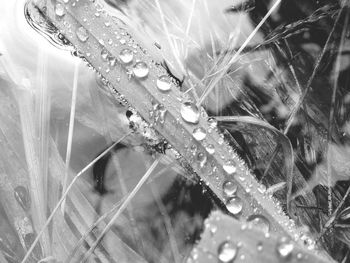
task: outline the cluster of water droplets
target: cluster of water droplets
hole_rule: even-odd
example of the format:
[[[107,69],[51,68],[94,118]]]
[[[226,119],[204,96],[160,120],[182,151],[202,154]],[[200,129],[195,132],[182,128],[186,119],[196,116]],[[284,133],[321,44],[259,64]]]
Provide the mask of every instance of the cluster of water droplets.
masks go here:
[[[100,55],[102,60],[108,63],[109,67],[105,73],[109,73],[118,62],[126,68],[126,72],[130,79],[133,77],[141,81],[149,78],[151,66],[147,60],[143,60],[144,54],[138,51],[141,49],[125,31],[121,30],[115,33],[116,41],[112,39],[107,40],[99,40],[99,43],[103,46]],[[216,130],[217,122],[214,118],[208,118],[207,124],[200,123],[201,114],[203,110],[200,106],[196,105],[191,98],[184,96],[178,110],[182,120],[189,125],[193,125],[192,132],[192,137],[203,145],[203,150],[194,144],[189,146],[192,155],[191,160],[196,163],[199,169],[207,169],[209,174],[215,173],[217,169],[216,164],[212,163],[208,166],[208,156],[213,155],[217,152],[215,144],[206,142],[207,135]],[[149,111],[149,116],[153,123],[151,124],[164,124],[167,110],[163,103],[153,101],[152,107]],[[168,94],[174,88],[175,84],[171,77],[163,73],[159,73],[154,82],[157,89],[161,94]],[[55,7],[55,14],[59,19],[64,17],[67,13],[66,3],[70,2],[73,6],[74,2],[66,1],[57,1]],[[87,42],[90,36],[88,31],[83,25],[76,28],[75,34],[78,40],[83,43]],[[236,172],[236,163],[232,160],[225,160],[222,169],[230,176]],[[108,43],[109,45],[113,45],[115,41],[115,46],[119,46],[119,53],[114,57],[104,46]],[[236,197],[227,202],[233,206],[230,210],[236,213],[237,209],[232,209],[236,206],[241,211],[239,198]],[[99,4],[95,4],[96,8],[94,15],[96,19],[100,18],[102,13],[104,12],[103,7]],[[221,136],[218,141],[218,145],[223,145],[225,140]],[[111,22],[105,22],[105,27],[110,27]],[[88,19],[82,20],[88,24]],[[87,57],[91,54],[87,53]]]
[[[223,224],[227,227],[231,221],[227,221],[227,217],[219,213],[205,220],[205,234],[210,236],[212,240],[201,241],[198,246],[193,249],[186,263],[203,262],[215,262],[224,263],[243,262],[253,254],[255,259],[259,257],[252,250],[255,244],[256,253],[270,253],[264,258],[275,257],[274,262],[289,262],[292,258],[298,260],[306,259],[309,256],[298,251],[294,242],[287,237],[275,238],[271,239],[270,230],[270,223],[263,215],[257,214],[248,217],[246,223],[242,223],[240,230],[243,236],[245,231],[253,229],[260,230],[263,235],[256,236],[256,240],[250,240],[250,238],[239,238],[239,235],[237,236],[236,230],[232,232],[229,229],[225,230],[218,229],[218,226]],[[234,195],[237,190],[234,184],[227,182],[225,184],[226,193],[229,195]],[[206,257],[210,259],[210,261],[204,260]],[[235,233],[234,237],[231,233]]]
[[[159,123],[162,125],[164,124],[167,111],[163,104],[155,103],[153,103],[153,107],[151,111],[149,113],[150,117],[153,121],[153,123],[151,123],[151,125]]]
[[[226,178],[231,178],[223,182],[221,186],[226,203],[227,210],[236,217],[242,213],[244,201],[238,195],[238,186],[233,178],[236,174],[239,166],[230,146],[225,143],[224,136],[218,132],[217,121],[215,118],[207,118],[206,114],[203,114],[203,109],[190,98],[185,96],[177,99],[182,103],[177,104],[177,111],[180,119],[192,130],[192,136],[195,142],[190,138],[186,138],[189,142],[187,147],[191,157],[186,156],[190,163],[194,162],[197,166],[199,170],[204,171],[209,175],[215,174],[218,169],[218,162],[212,161],[212,155],[217,154],[220,158],[222,162],[221,167],[226,174]],[[106,71],[106,74],[118,64],[126,68],[126,72],[130,78],[134,77],[137,81],[141,81],[148,79],[151,75],[153,79],[152,65],[146,60],[142,59],[144,55],[138,55],[140,47],[134,43],[125,31],[121,31],[115,34],[119,49],[119,51],[114,57],[106,48],[102,48],[100,55],[103,62],[108,63],[109,67]],[[160,102],[152,100],[152,107],[149,111],[149,116],[152,121],[151,125],[164,124],[168,110],[164,104]],[[159,73],[154,80],[154,87],[162,94],[169,94],[175,85],[171,77],[163,72],[157,72]],[[225,241],[218,247],[218,257],[221,262],[231,262],[236,257],[237,249],[232,241]],[[265,233],[269,233],[270,229],[270,222],[265,216],[258,214],[252,214],[247,219],[248,226],[259,228]],[[88,42],[90,36],[88,31],[85,27],[81,26],[76,29],[75,34],[78,40],[82,43]],[[57,17],[62,18],[66,15],[67,10],[65,6],[70,0],[57,2],[55,6],[55,13]],[[207,139],[214,130],[219,136],[217,142],[211,142]],[[99,43],[103,46],[107,44],[112,45],[116,39],[100,40]],[[282,242],[281,248],[276,251],[281,250],[281,258],[285,255],[288,248],[282,246],[287,244]],[[101,7],[96,9],[95,17],[99,18],[103,8]],[[238,179],[243,182],[245,179],[245,174],[241,173]],[[263,189],[257,190],[261,193],[265,193],[266,189]],[[104,26],[109,27],[109,22],[106,22]],[[204,123],[201,116],[208,120]],[[250,191],[250,187],[246,187],[246,192]],[[228,158],[231,152],[232,158]],[[216,180],[219,181],[218,175]],[[86,56],[90,56],[87,52]]]

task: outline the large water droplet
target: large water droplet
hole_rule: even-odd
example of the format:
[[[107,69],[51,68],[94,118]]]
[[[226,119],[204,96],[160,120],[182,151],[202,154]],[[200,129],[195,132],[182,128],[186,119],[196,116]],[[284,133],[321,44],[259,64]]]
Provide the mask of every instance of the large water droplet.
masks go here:
[[[242,200],[238,197],[232,197],[227,201],[226,206],[229,212],[235,215],[239,214],[242,210],[243,206]]]
[[[130,48],[126,48],[122,50],[121,50],[119,54],[119,57],[122,62],[122,63],[127,64],[131,62],[132,62],[134,54],[133,56],[133,54],[132,50],[128,49]]]
[[[60,17],[63,17],[66,13],[65,7],[64,4],[57,2],[55,6],[55,14]]]
[[[228,174],[231,175],[235,173],[236,171],[236,167],[234,162],[232,161],[227,161],[223,166],[224,171]]]
[[[231,181],[228,181],[223,184],[223,191],[224,193],[227,197],[231,197],[235,195],[237,191],[237,185]]]
[[[149,69],[146,63],[141,61],[142,62],[138,62],[134,65],[133,70],[133,74],[134,72],[135,77],[140,78],[144,78],[148,75],[149,71]]]
[[[169,91],[171,88],[171,80],[168,76],[164,75],[162,76],[160,76],[157,80],[156,84],[158,89],[165,92],[165,91]]]
[[[233,243],[229,241],[224,241],[218,248],[218,259],[223,263],[228,263],[233,262],[237,254],[237,246]]]
[[[88,40],[89,36],[87,30],[83,27],[79,27],[76,31],[77,38],[82,42],[86,42]]]
[[[194,129],[192,134],[194,138],[198,141],[201,141],[205,139],[206,135],[206,130],[204,128],[200,127],[198,128],[196,128]]]
[[[291,241],[284,237],[277,243],[277,245],[276,250],[279,257],[285,259],[291,256],[292,253],[294,249],[294,245]]]
[[[198,107],[193,103],[191,102],[186,102],[181,105],[181,112],[180,110],[181,115],[184,120],[185,121],[189,123],[196,124],[200,121],[199,120],[200,115]]]
[[[268,219],[265,216],[261,215],[252,215],[247,218],[247,221],[249,224],[250,225],[261,230],[266,234],[267,233],[269,233],[270,229],[270,223]]]

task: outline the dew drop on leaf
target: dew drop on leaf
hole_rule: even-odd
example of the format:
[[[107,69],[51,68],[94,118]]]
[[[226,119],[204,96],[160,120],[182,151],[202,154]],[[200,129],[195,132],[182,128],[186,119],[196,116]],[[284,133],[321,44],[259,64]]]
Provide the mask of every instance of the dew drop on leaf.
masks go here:
[[[133,58],[133,54],[132,50],[128,49],[130,48],[126,48],[122,50],[121,50],[119,54],[119,57],[122,62],[122,63],[127,64],[131,62],[132,62]]]
[[[201,127],[196,128],[194,129],[192,134],[194,138],[198,141],[201,141],[205,139],[206,135],[206,130],[203,128]]]
[[[199,120],[200,115],[198,107],[193,103],[191,102],[186,102],[181,105],[181,112],[180,110],[181,115],[184,120],[185,121],[189,123],[196,124],[200,121]]]
[[[104,48],[101,52],[101,56],[104,61],[107,61],[108,59],[108,55],[109,55],[107,50],[105,49]]]
[[[208,118],[208,123],[210,128],[215,128],[217,125],[217,120],[215,118],[211,117]]]
[[[207,158],[206,154],[205,154],[201,152],[200,151],[197,155],[196,160],[197,158],[197,161],[202,169],[202,166],[203,168],[207,160]]]
[[[231,175],[235,173],[236,171],[236,167],[234,162],[232,161],[227,161],[223,166],[224,171],[228,174]]]
[[[262,231],[266,234],[267,233],[269,233],[270,229],[270,223],[268,219],[265,216],[261,215],[252,215],[248,217],[247,221],[249,224],[249,225],[254,227]]]
[[[114,67],[115,66],[117,62],[115,57],[110,56],[109,58],[108,56],[108,62],[111,67]]]
[[[210,144],[205,147],[206,151],[210,154],[214,154],[215,153],[215,149],[214,145]]]
[[[234,182],[230,181],[228,181],[223,184],[223,190],[224,194],[228,197],[231,197],[235,195],[237,191],[237,186]]]
[[[291,241],[284,237],[277,243],[276,251],[277,251],[278,256],[284,259],[290,257],[294,249],[294,245]]]
[[[146,63],[141,61],[142,62],[138,62],[134,65],[133,69],[133,72],[135,76],[135,77],[139,78],[143,78],[147,77],[148,73],[149,73],[149,69]]]
[[[225,263],[233,262],[237,254],[237,246],[233,243],[229,241],[224,241],[218,248],[218,258],[220,262]]]
[[[60,17],[62,17],[66,14],[65,7],[62,3],[57,2],[55,8],[55,14]]]
[[[88,40],[89,36],[87,30],[83,27],[79,27],[76,32],[76,34],[78,38],[81,42],[86,42]]]
[[[243,206],[242,200],[238,197],[232,197],[227,201],[226,206],[229,212],[235,215],[239,214],[242,210]]]
[[[169,77],[165,75],[163,75],[158,78],[156,83],[157,87],[160,91],[169,91],[171,88],[171,81]]]

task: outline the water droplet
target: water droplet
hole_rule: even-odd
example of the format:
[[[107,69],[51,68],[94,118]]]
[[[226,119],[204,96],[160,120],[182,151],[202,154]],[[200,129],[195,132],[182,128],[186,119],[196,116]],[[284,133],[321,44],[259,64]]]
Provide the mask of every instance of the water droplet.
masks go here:
[[[110,56],[109,58],[108,56],[108,62],[111,67],[114,67],[116,65],[117,61],[115,57]]]
[[[224,171],[228,174],[231,175],[235,173],[236,171],[236,167],[234,162],[232,161],[227,161],[223,166]]]
[[[190,148],[191,153],[194,155],[195,154],[197,150],[197,147],[194,143]]]
[[[224,193],[227,197],[231,197],[235,195],[237,191],[237,185],[231,181],[228,181],[223,184],[223,191]]]
[[[16,201],[20,204],[22,208],[26,211],[30,209],[30,199],[28,191],[25,187],[21,186],[17,186],[14,190],[14,194]]]
[[[153,103],[153,109],[148,113],[150,113],[150,117],[153,118],[154,124],[157,124],[159,122],[160,124],[164,124],[165,120],[166,113],[167,111],[164,105],[163,104]]]
[[[210,144],[205,147],[206,151],[210,154],[214,154],[215,153],[215,149],[214,145]]]
[[[229,241],[224,241],[218,248],[218,259],[223,263],[227,263],[232,262],[235,258],[237,254],[237,246],[233,243]]]
[[[149,69],[146,63],[144,62],[138,62],[134,65],[133,70],[134,75],[138,78],[144,78],[148,75],[149,71]]]
[[[122,63],[127,64],[131,62],[132,62],[134,54],[133,56],[133,54],[132,50],[128,49],[130,48],[126,48],[122,50],[121,50],[119,54],[119,57],[122,62]]]
[[[162,124],[164,124],[165,120],[166,113],[167,111],[164,105],[162,104],[160,104],[158,108],[159,114],[159,122]]]
[[[258,242],[257,246],[257,250],[260,252],[264,251],[263,250],[263,246],[262,242]]]
[[[238,197],[232,197],[227,201],[226,206],[229,212],[235,215],[239,214],[242,210],[243,206],[242,200]]]
[[[206,154],[205,154],[201,152],[200,151],[197,155],[196,160],[197,158],[197,161],[202,169],[202,166],[203,168],[207,160],[207,158]]]
[[[215,118],[211,117],[209,117],[208,120],[207,119],[210,128],[215,128],[217,125],[217,120]]]
[[[270,229],[270,223],[268,219],[265,216],[261,215],[252,215],[248,217],[247,222],[248,222],[250,226],[252,226],[261,230],[265,233],[269,233]]]
[[[156,84],[158,89],[162,91],[169,91],[171,88],[171,80],[167,75],[164,75],[160,76],[157,80]]]
[[[198,259],[199,255],[198,251],[195,247],[191,252],[191,258],[196,261]]]
[[[55,6],[55,14],[60,17],[63,17],[66,13],[65,6],[61,3],[57,2]]]
[[[104,61],[107,61],[108,59],[109,54],[107,50],[105,49],[104,48],[101,52],[101,56]]]
[[[212,224],[210,226],[210,231],[211,235],[214,235],[217,231],[218,227],[216,225]]]
[[[76,31],[77,38],[82,42],[86,42],[88,40],[89,36],[87,30],[83,27],[79,27]]]
[[[206,135],[206,130],[204,128],[200,127],[198,128],[196,128],[194,129],[192,134],[194,138],[198,141],[201,141],[205,139]]]
[[[294,244],[289,240],[285,237],[283,237],[277,244],[276,250],[279,257],[285,259],[291,256],[292,253],[294,249]]]
[[[196,124],[200,121],[199,120],[200,115],[198,107],[193,103],[189,102],[186,102],[181,105],[181,112],[180,110],[181,115],[184,120],[185,121],[189,123]]]

